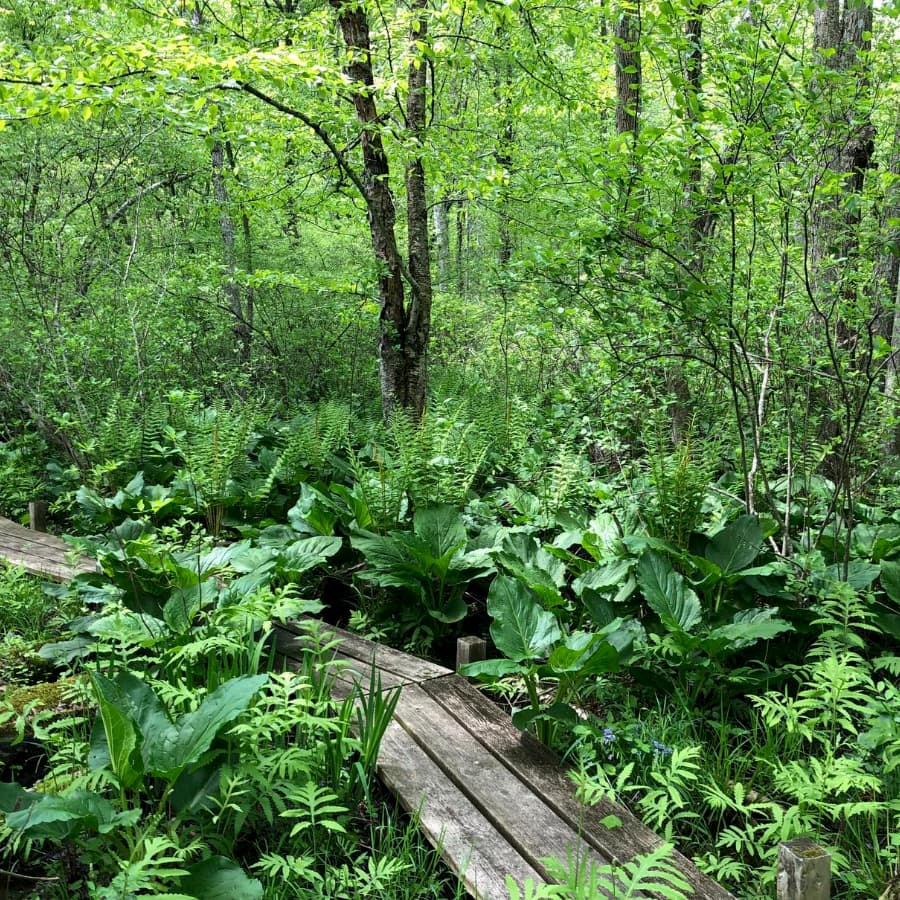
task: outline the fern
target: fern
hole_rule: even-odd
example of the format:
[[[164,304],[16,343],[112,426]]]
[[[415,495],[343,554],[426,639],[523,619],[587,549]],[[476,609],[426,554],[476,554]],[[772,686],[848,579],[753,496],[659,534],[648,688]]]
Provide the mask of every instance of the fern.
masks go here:
[[[321,472],[329,458],[348,444],[351,425],[351,411],[348,405],[332,401],[326,401],[301,412],[287,425],[282,434],[283,446],[276,462],[269,474],[263,490],[267,495],[277,481],[292,484]]]
[[[702,509],[708,485],[712,477],[712,467],[717,455],[710,447],[695,447],[689,430],[678,447],[667,449],[666,438],[661,437],[662,429],[657,428],[656,432],[648,432],[645,438],[650,463],[649,476],[652,491],[643,511],[650,533],[680,547],[686,547],[691,533],[699,529],[702,522]]]
[[[565,862],[551,857],[543,860],[550,878],[559,883],[537,885],[531,880],[527,880],[521,890],[512,877],[507,875],[506,882],[511,900],[547,900],[551,898],[564,898],[569,900],[630,900],[650,894],[668,900],[684,900],[693,895],[691,886],[671,859],[673,848],[671,844],[663,844],[649,852],[638,855],[626,863],[599,865],[571,853]]]
[[[167,886],[188,874],[183,865],[190,854],[198,849],[197,843],[185,848],[173,837],[165,834],[146,835],[135,845],[129,858],[119,860],[119,871],[108,886],[99,889],[97,896],[101,900],[118,900],[123,897],[133,896],[143,891],[158,894]]]
[[[173,434],[200,503],[204,509],[209,529],[214,536],[218,536],[222,528],[229,481],[238,479],[247,466],[247,447],[254,418],[253,413],[247,409],[229,408],[221,401],[211,407],[199,410],[185,416],[185,430]]]

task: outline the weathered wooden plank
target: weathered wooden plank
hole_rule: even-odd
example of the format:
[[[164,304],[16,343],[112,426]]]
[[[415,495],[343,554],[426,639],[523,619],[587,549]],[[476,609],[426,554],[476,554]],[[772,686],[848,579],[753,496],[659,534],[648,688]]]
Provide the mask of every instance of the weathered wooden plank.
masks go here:
[[[385,786],[397,796],[404,808],[418,818],[420,827],[432,845],[439,848],[446,862],[460,877],[469,893],[480,900],[508,900],[509,894],[505,884],[505,875],[510,874],[520,887],[530,878],[536,884],[542,883],[541,877],[522,857],[471,802],[444,774],[430,758],[398,724],[391,722],[383,738],[378,758],[377,771]]]
[[[76,575],[85,572],[97,571],[96,563],[91,560],[83,559],[74,566],[66,562],[66,556],[73,549],[60,539],[52,535],[32,531],[8,519],[0,517],[0,557],[15,565],[20,566],[30,573],[62,581],[69,580]]]
[[[355,685],[364,693],[368,692],[372,674],[372,659],[365,664],[352,657],[346,657],[343,653],[343,646],[339,645],[334,651],[334,659],[338,664],[333,667],[335,682],[333,693],[340,698],[348,695]],[[305,650],[313,644],[312,639],[307,635],[287,630],[277,625],[273,630],[273,639],[276,658],[292,668],[298,668],[302,662]],[[375,674],[377,683],[386,691],[410,682],[393,672],[376,667]],[[324,634],[332,633],[330,629]]]
[[[71,566],[61,560],[52,560],[15,548],[8,548],[0,545],[0,557],[15,566],[21,567],[30,574],[45,577],[59,581],[66,581],[83,572],[88,572],[94,570],[85,566]]]
[[[550,877],[542,858],[551,857],[564,861],[570,858],[602,866],[610,861],[584,842],[575,828],[561,818],[554,809],[530,789],[464,726],[442,708],[421,686],[408,685],[403,688],[394,717],[447,776],[492,823],[542,877]]]
[[[537,795],[569,826],[579,831],[597,852],[605,858],[622,862],[657,848],[663,840],[623,807],[605,800],[589,808],[577,800],[573,786],[556,755],[530,735],[515,728],[508,717],[480,692],[459,675],[423,683],[422,689],[524,783],[523,791]],[[697,900],[734,900],[733,895],[699,871],[693,863],[680,854],[673,854],[672,861],[692,886]],[[610,828],[602,823],[607,816],[616,816],[621,822],[621,826]]]
[[[383,672],[392,672],[405,681],[417,683],[427,679],[441,677],[451,673],[450,669],[360,637],[338,627],[328,625],[323,630],[324,634],[331,634],[341,640],[340,653],[342,657],[355,659],[369,667],[374,660],[377,669]],[[278,627],[288,631],[293,629],[289,623]],[[303,636],[303,630],[294,625],[295,632]]]

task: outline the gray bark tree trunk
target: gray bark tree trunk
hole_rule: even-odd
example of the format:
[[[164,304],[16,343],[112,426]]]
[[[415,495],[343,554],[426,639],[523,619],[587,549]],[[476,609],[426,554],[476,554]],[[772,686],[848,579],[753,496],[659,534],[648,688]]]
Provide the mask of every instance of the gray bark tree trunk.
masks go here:
[[[230,200],[224,175],[225,157],[222,141],[216,138],[211,149],[211,160],[213,191],[219,213],[219,226],[222,244],[223,262],[225,269],[225,278],[223,289],[229,310],[234,320],[233,331],[237,340],[239,357],[243,365],[249,364],[251,355],[252,337],[251,314],[245,307],[241,288],[236,279],[236,247],[234,223],[229,207]],[[245,226],[249,233],[249,221]]]

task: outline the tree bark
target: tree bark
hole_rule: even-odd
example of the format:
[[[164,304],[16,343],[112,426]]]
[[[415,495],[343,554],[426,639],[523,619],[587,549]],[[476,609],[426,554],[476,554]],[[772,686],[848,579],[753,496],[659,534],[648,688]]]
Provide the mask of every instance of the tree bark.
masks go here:
[[[622,135],[630,134],[636,142],[640,123],[642,76],[640,42],[641,31],[640,0],[625,0],[615,28],[615,70],[617,103],[616,104],[616,126],[617,134]]]
[[[251,353],[252,333],[247,312],[243,301],[241,288],[236,279],[236,247],[234,222],[229,209],[229,197],[224,175],[224,164],[225,156],[222,142],[217,138],[213,143],[211,152],[212,179],[214,196],[219,209],[219,225],[223,251],[223,261],[225,269],[225,281],[223,287],[229,310],[234,320],[233,331],[238,343],[239,358],[244,365],[249,364]]]
[[[379,268],[378,279],[380,306],[380,368],[383,414],[388,421],[397,409],[403,409],[419,419],[424,411],[427,387],[427,349],[430,329],[431,299],[430,260],[427,236],[427,207],[425,201],[425,179],[421,156],[415,155],[408,167],[406,180],[410,259],[407,279],[397,242],[395,206],[390,180],[389,162],[379,129],[380,121],[375,100],[375,87],[368,18],[363,4],[346,0],[329,0],[338,15],[338,21],[348,54],[345,72],[352,86],[354,107],[361,130],[360,141],[363,159],[362,183],[367,207],[370,234],[374,255]],[[425,116],[425,69],[420,53],[414,49],[409,70],[408,124],[414,141],[420,142]],[[417,0],[410,38],[413,45],[426,39],[425,0]],[[407,306],[405,281],[411,295]]]
[[[440,291],[445,291],[449,288],[450,270],[450,251],[449,214],[450,202],[443,196],[438,198],[433,208],[433,218],[438,274],[438,283]]]
[[[874,153],[874,130],[867,111],[868,77],[866,54],[871,48],[872,8],[870,0],[820,0],[814,11],[814,49],[820,69],[812,86],[822,109],[824,167],[814,189],[809,254],[812,300],[830,356],[830,376],[836,380],[839,403],[834,402],[832,386],[821,391],[823,415],[819,438],[833,446],[825,462],[826,471],[839,487],[849,488],[849,455],[856,423],[862,409],[855,378],[849,378],[850,370],[870,376],[871,356],[862,349],[869,341],[858,331],[859,324],[848,320],[848,312],[858,308],[859,276],[859,232],[862,204],[849,201],[861,193]]]

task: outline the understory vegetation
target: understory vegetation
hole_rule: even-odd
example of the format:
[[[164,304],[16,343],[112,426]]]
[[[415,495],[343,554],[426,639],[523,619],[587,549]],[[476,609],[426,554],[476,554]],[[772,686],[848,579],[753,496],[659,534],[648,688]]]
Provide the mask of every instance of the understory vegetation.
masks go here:
[[[274,670],[268,638],[273,622],[308,614],[331,621],[406,650],[448,662],[458,634],[481,634],[490,640],[490,658],[466,669],[507,705],[517,726],[531,730],[567,760],[586,804],[605,796],[624,804],[741,898],[773,896],[777,843],[796,836],[812,836],[832,853],[837,897],[872,897],[897,874],[897,809],[900,745],[896,642],[900,628],[900,515],[890,504],[891,486],[834,514],[832,482],[812,475],[775,514],[748,514],[725,469],[716,479],[707,461],[713,445],[697,436],[673,450],[654,433],[640,452],[619,452],[614,465],[592,460],[594,434],[570,434],[569,417],[515,403],[515,418],[499,415],[503,399],[470,405],[437,397],[420,424],[367,421],[336,401],[308,407],[290,420],[178,393],[156,408],[115,419],[124,434],[142,434],[125,455],[87,457],[88,470],[52,463],[51,514],[66,523],[74,547],[100,561],[100,572],[44,588],[11,568],[4,573],[3,725],[11,751],[22,742],[32,754],[10,755],[2,791],[5,870],[49,877],[41,895],[129,896],[157,892],[187,896],[451,896],[451,882],[408,823],[387,803],[373,776],[374,757],[395,697],[377,690],[359,707],[330,699],[327,644],[310,651],[300,673]],[[581,874],[565,891],[591,897],[603,882]]]

